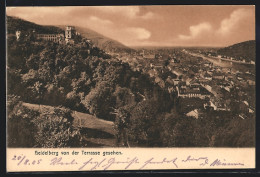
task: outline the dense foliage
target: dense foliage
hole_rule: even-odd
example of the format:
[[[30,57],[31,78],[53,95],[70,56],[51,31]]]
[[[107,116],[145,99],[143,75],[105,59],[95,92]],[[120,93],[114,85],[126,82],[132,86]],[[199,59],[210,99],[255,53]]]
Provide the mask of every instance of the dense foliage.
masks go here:
[[[8,93],[21,96],[25,102],[40,104],[46,104],[55,106],[62,105],[75,110],[93,114],[101,118],[109,120],[114,120],[115,116],[109,113],[115,108],[129,104],[135,104],[141,101],[145,97],[150,99],[154,98],[164,104],[169,104],[170,100],[162,100],[161,95],[167,94],[167,91],[160,88],[152,83],[148,76],[142,74],[131,70],[129,65],[108,57],[103,51],[95,47],[90,48],[82,43],[73,46],[65,45],[59,45],[54,43],[42,41],[41,42],[8,40]],[[169,99],[169,94],[164,97]]]
[[[61,147],[78,147],[85,146],[85,144],[80,133],[79,129],[72,126],[73,120],[71,116],[71,111],[62,107],[60,108],[56,108],[53,110],[42,112],[30,109],[22,105],[19,97],[12,95],[8,96],[8,119],[7,123],[8,127],[8,147],[44,147],[48,148]]]

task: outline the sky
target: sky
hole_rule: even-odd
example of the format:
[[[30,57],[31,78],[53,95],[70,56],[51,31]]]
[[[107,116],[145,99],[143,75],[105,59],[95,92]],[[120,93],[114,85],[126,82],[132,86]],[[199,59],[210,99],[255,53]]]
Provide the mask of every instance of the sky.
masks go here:
[[[88,28],[108,37],[118,41],[128,46],[210,46],[221,47],[231,45],[236,43],[255,39],[255,6],[235,5],[210,5],[206,6],[196,5],[168,5],[160,6],[149,5],[145,6],[77,6],[55,7],[7,7],[6,11],[7,15],[14,16],[42,25],[70,25],[84,27]]]

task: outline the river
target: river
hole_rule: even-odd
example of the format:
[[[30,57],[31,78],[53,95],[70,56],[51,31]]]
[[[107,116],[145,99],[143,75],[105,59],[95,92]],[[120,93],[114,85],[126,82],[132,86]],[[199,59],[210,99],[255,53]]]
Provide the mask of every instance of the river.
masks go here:
[[[244,72],[249,71],[254,74],[255,74],[255,65],[242,63],[236,63],[231,61],[227,61],[215,58],[206,57],[202,55],[189,52],[188,54],[193,55],[191,56],[202,57],[204,59],[209,61],[213,63],[213,65],[219,66],[225,68],[230,68],[235,71],[237,71]]]

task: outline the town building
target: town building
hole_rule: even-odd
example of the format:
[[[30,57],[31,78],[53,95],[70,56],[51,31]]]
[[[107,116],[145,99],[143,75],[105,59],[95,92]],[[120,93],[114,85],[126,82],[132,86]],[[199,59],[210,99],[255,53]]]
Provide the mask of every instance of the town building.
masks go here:
[[[200,87],[200,85],[196,87],[193,85],[194,86],[189,85],[191,86],[184,85],[180,85],[176,87],[177,93],[178,93],[178,97],[185,98],[196,98],[205,99],[206,97],[210,97],[210,92],[209,92],[205,89],[202,87]]]
[[[150,54],[148,55],[143,55],[143,58],[146,59],[155,59],[155,55],[154,54]]]
[[[162,69],[163,67],[162,63],[151,63],[150,66],[151,68],[158,69]]]
[[[252,85],[250,86],[254,85],[253,86],[255,85],[255,81],[251,80],[247,80],[248,85]]]
[[[199,117],[199,114],[197,109],[195,109],[191,111],[186,114],[186,116],[195,118],[196,119],[200,118]]]
[[[209,107],[213,108],[213,110],[218,111],[230,111],[230,107],[228,106],[228,102],[222,99],[218,99],[213,97],[212,96],[209,102],[204,104],[204,106],[205,110],[208,106]]]
[[[204,74],[204,78],[208,80],[212,80],[212,76],[207,72]]]
[[[213,79],[217,80],[221,80],[225,78],[223,74],[219,72],[215,72],[212,77]]]

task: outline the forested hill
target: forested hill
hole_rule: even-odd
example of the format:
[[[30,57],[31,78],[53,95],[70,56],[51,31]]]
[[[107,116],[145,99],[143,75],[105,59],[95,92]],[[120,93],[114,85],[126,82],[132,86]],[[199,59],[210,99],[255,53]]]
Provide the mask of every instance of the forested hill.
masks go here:
[[[105,120],[114,121],[116,125],[121,125],[117,119],[119,119],[115,112],[131,114],[136,113],[131,118],[129,128],[131,128],[129,135],[131,141],[136,142],[146,143],[148,127],[154,131],[149,130],[149,138],[153,136],[155,130],[153,126],[158,126],[156,121],[157,115],[170,111],[173,102],[167,90],[162,89],[151,81],[148,75],[133,71],[129,65],[109,56],[97,47],[92,47],[83,41],[70,45],[58,44],[50,41],[38,40],[29,37],[31,32],[28,26],[28,36],[17,40],[13,34],[7,38],[7,56],[8,60],[7,64],[7,68],[8,117],[8,146],[15,147],[71,147],[73,146],[82,147],[81,137],[89,133],[82,130],[75,129],[72,125],[73,119],[70,115],[71,110],[90,114]],[[42,104],[52,106],[60,107],[51,112],[45,113],[35,113],[30,110],[21,108],[20,102],[25,102],[35,104]],[[14,30],[13,22],[7,25]],[[136,136],[136,131],[140,131],[140,135]],[[30,140],[22,137],[33,137]],[[145,122],[148,122],[144,128],[142,128]],[[99,138],[106,138],[100,135]],[[19,110],[20,114],[15,113]]]
[[[49,26],[39,25],[19,18],[10,16],[7,16],[7,30],[8,34],[15,34],[15,31],[18,30],[28,32],[35,30],[36,33],[50,34],[53,33],[64,33],[65,26],[57,26],[59,27],[53,26]],[[76,29],[82,36],[83,37],[91,40],[95,46],[107,51],[125,51],[134,50],[124,45],[119,42],[104,36],[94,31],[87,28],[83,28],[77,26]]]
[[[250,60],[255,61],[256,56],[256,52],[255,48],[256,44],[255,40],[249,40],[251,41],[247,41],[235,44],[218,50],[217,52],[218,54],[232,57],[239,58],[241,57]]]
[[[38,33],[48,34],[55,33],[63,33],[61,32],[65,31],[60,28],[53,26],[46,26],[40,25],[27,21],[21,19],[16,17],[8,16],[6,17],[7,29],[7,33],[10,34],[14,34],[16,30],[25,31],[25,32],[29,32],[33,30],[34,30]]]
[[[76,30],[84,37],[89,39],[98,47],[104,50],[109,51],[113,51],[111,50],[118,51],[127,50],[127,51],[132,50],[134,50],[130,48],[115,40],[111,39],[96,32],[87,28],[80,27],[76,27]]]

